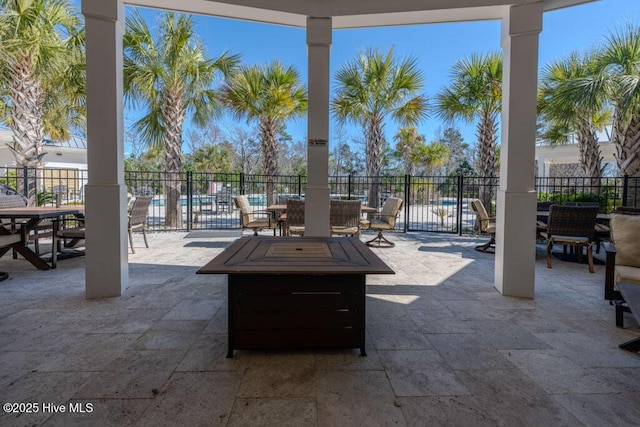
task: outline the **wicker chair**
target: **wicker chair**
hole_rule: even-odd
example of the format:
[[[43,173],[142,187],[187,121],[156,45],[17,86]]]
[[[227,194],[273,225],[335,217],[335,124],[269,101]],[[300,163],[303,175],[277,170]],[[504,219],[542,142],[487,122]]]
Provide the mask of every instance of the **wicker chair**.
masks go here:
[[[378,231],[378,235],[373,239],[365,243],[369,246],[376,247],[394,247],[396,244],[388,240],[383,236],[383,231],[395,230],[395,226],[399,213],[403,206],[403,200],[395,197],[388,197],[385,202],[382,209],[379,213],[370,214],[371,220],[368,224],[368,229]]]
[[[233,201],[235,206],[240,212],[240,219],[242,228],[251,229],[256,236],[259,230],[266,229],[273,229],[274,233],[277,226],[277,220],[274,219],[271,212],[254,210],[250,203],[247,195],[239,195],[234,197]]]
[[[285,234],[289,236],[294,235],[304,235],[305,231],[305,201],[300,199],[288,198],[286,201],[287,210],[286,211],[286,223]]]
[[[541,236],[547,240],[547,267],[552,269],[551,260],[551,254],[554,243],[564,245],[564,251],[568,246],[578,248],[578,261],[582,263],[582,248],[587,247],[588,264],[590,273],[594,273],[593,260],[593,246],[594,240],[596,219],[599,209],[597,206],[579,206],[553,205],[550,207],[547,231],[541,233]]]
[[[491,247],[495,248],[495,240],[496,226],[495,217],[490,217],[481,200],[477,199],[470,199],[469,204],[470,210],[476,214],[479,229],[481,233],[485,233],[490,235],[490,240],[486,243],[475,247],[476,251],[489,252]]]
[[[330,227],[331,235],[337,235],[354,236],[359,238],[360,234],[361,208],[361,200],[331,200],[330,211]]]

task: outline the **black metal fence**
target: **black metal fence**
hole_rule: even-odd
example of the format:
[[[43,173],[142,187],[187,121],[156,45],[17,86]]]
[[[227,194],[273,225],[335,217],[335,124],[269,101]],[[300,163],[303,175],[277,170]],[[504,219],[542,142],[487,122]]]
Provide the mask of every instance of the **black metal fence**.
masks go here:
[[[233,205],[233,196],[240,194],[247,195],[255,210],[264,210],[269,204],[281,202],[288,196],[304,196],[307,183],[306,176],[277,176],[183,172],[180,181],[182,220],[172,226],[165,225],[165,187],[169,184],[163,172],[125,171],[125,182],[131,195],[154,195],[150,208],[148,223],[150,229],[160,231],[206,229],[232,229],[240,227],[239,215]],[[475,216],[468,208],[468,200],[474,198],[491,201],[484,205],[494,214],[498,182],[498,178],[455,176],[383,176],[373,177],[348,175],[329,177],[331,198],[358,199],[366,206],[381,207],[388,196],[400,197],[405,201],[398,227],[405,231],[443,232],[460,234],[473,231]],[[566,178],[547,177],[535,179],[539,201],[566,202],[598,202],[602,212],[610,212],[620,205],[637,205],[635,201],[640,199],[640,178],[621,177],[601,179],[594,184],[590,178]],[[28,187],[20,181],[19,176],[36,176],[39,205],[84,204],[84,190],[88,176],[86,170],[66,169],[39,169],[34,172],[6,167],[0,169],[0,181],[25,195]]]

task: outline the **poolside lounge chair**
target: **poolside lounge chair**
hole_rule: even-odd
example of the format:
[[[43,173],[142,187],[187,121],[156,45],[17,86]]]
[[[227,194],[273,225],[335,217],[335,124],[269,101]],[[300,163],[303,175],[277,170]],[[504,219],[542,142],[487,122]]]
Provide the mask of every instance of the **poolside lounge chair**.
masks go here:
[[[366,228],[378,231],[378,235],[373,239],[365,243],[369,246],[376,247],[394,247],[395,243],[391,242],[383,236],[383,231],[395,230],[395,226],[398,215],[403,206],[403,200],[395,197],[388,197],[385,202],[381,211],[382,212],[370,214],[371,220]]]
[[[495,217],[490,217],[482,201],[478,199],[471,199],[468,204],[471,211],[476,214],[479,231],[490,235],[490,240],[486,243],[475,247],[475,250],[483,252],[494,252],[489,249],[495,246],[495,240],[496,226]]]
[[[240,217],[241,227],[244,228],[253,230],[255,236],[257,235],[259,230],[266,229],[274,229],[274,234],[278,224],[276,219],[274,219],[271,212],[254,210],[250,203],[247,195],[238,195],[233,198],[234,205],[240,212]]]

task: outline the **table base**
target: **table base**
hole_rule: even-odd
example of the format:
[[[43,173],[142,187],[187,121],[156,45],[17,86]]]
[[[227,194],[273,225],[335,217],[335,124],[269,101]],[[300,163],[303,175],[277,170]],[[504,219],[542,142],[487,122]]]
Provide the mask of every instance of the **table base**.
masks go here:
[[[359,348],[361,355],[366,356],[365,345],[365,274],[332,275],[312,274],[284,274],[280,275],[248,274],[231,274],[229,278],[229,323],[228,327],[229,337],[227,357],[232,357],[234,349],[272,349],[329,347],[352,348]]]

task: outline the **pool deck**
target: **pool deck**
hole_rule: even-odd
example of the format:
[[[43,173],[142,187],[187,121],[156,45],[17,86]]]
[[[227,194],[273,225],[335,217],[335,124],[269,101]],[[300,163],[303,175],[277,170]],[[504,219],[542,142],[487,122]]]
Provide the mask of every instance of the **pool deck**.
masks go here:
[[[136,254],[129,254],[130,288],[120,297],[88,301],[84,296],[84,258],[61,260],[56,270],[41,272],[22,259],[0,258],[0,270],[9,271],[10,279],[0,283],[0,401],[40,403],[40,412],[26,414],[0,413],[1,426],[38,425],[54,426],[195,425],[246,426],[262,425],[295,426],[380,426],[384,425],[521,426],[612,426],[637,425],[640,415],[640,355],[618,350],[618,344],[640,335],[640,329],[629,314],[625,315],[625,329],[615,328],[614,309],[603,298],[604,265],[595,265],[596,274],[589,274],[586,266],[554,260],[553,269],[546,269],[544,248],[539,244],[536,256],[536,299],[502,297],[493,287],[494,255],[476,252],[473,247],[486,238],[424,233],[390,234],[396,248],[374,250],[397,274],[367,276],[367,357],[360,357],[358,349],[289,351],[237,351],[232,359],[227,359],[227,280],[225,275],[195,275],[196,271],[236,239],[232,234],[196,233],[150,233],[148,250],[135,235]],[[66,413],[43,411],[43,403],[66,407]],[[84,408],[85,413],[69,413],[70,409]]]

